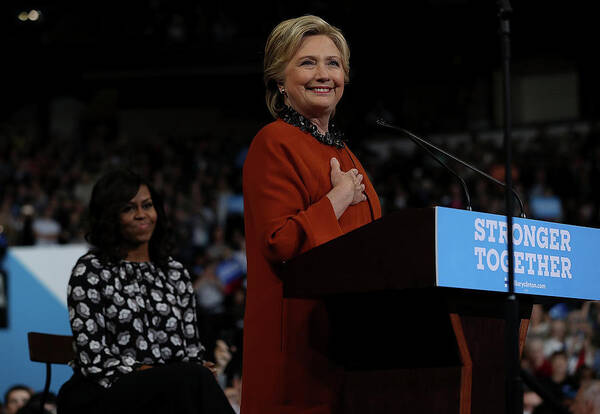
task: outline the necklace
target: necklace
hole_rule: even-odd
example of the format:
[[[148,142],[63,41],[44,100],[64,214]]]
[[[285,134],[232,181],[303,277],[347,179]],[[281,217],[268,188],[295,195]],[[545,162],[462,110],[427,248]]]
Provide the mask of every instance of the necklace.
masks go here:
[[[286,105],[282,110],[277,113],[280,119],[289,124],[300,128],[301,130],[310,134],[321,143],[339,148],[343,148],[345,144],[343,139],[344,137],[343,133],[337,129],[333,121],[329,121],[329,131],[323,134],[319,132],[317,127],[312,122],[289,106]]]

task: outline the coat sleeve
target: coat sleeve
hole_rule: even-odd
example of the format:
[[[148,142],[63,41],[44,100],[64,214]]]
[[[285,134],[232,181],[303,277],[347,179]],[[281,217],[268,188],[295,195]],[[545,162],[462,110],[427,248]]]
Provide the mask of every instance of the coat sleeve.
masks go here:
[[[302,252],[340,236],[342,232],[330,201],[326,195],[316,201],[311,199],[311,185],[315,185],[315,179],[311,175],[310,154],[305,154],[287,145],[281,140],[261,132],[255,138],[248,153],[244,166],[243,177],[243,186],[246,215],[245,219],[250,221],[260,240],[256,240],[263,255],[271,262],[279,262],[287,260]]]
[[[184,294],[178,297],[178,304],[184,309],[182,326],[184,341],[185,355],[183,361],[190,361],[199,363],[203,363],[205,348],[200,341],[198,327],[196,297],[188,270],[184,268],[184,276],[186,280],[186,289]]]

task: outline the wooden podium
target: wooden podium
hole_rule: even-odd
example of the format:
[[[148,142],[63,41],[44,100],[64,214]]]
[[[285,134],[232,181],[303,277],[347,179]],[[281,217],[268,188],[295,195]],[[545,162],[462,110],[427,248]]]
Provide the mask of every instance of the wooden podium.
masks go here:
[[[341,414],[395,413],[475,413],[505,413],[505,329],[504,310],[506,293],[438,287],[436,281],[435,208],[405,210],[391,214],[301,255],[283,265],[278,274],[282,277],[285,298],[318,298],[325,302],[330,322],[327,357],[344,370],[344,387],[340,396]],[[534,296],[519,296],[520,312],[520,346],[524,343]]]

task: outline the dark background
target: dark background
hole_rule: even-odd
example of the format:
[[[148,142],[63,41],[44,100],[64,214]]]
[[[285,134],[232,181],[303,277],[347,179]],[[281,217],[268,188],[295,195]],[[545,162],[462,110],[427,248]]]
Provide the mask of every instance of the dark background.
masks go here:
[[[270,30],[282,19],[310,13],[319,15],[343,30],[351,46],[351,83],[341,104],[340,121],[351,131],[364,131],[366,114],[387,110],[396,122],[423,132],[446,132],[499,126],[498,119],[494,119],[494,74],[500,71],[500,47],[496,1],[448,0],[403,1],[396,4],[374,1],[353,3],[337,1],[210,3],[206,2],[152,0],[118,2],[32,1],[3,1],[0,10],[4,76],[1,114],[4,118],[23,105],[66,95],[89,101],[99,91],[110,90],[116,95],[112,104],[120,108],[163,108],[206,107],[253,119],[259,124],[270,119],[262,100],[264,92],[261,75],[264,42]],[[596,119],[600,111],[596,97],[599,90],[594,45],[597,35],[590,6],[578,6],[579,2],[528,1],[512,1],[515,13],[511,19],[513,58],[513,76],[571,71],[578,75],[579,103],[578,119]],[[40,10],[43,16],[36,22],[19,22],[17,13],[33,8]]]

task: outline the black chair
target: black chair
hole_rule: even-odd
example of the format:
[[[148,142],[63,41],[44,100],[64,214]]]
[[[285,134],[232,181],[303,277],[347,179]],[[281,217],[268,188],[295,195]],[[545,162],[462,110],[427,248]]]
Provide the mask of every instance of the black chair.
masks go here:
[[[41,404],[41,412],[44,413],[44,405],[47,399],[49,391],[51,379],[51,364],[67,364],[75,358],[75,353],[73,349],[73,337],[68,335],[58,335],[33,332],[28,332],[28,343],[30,359],[32,361],[46,363],[46,377]]]

